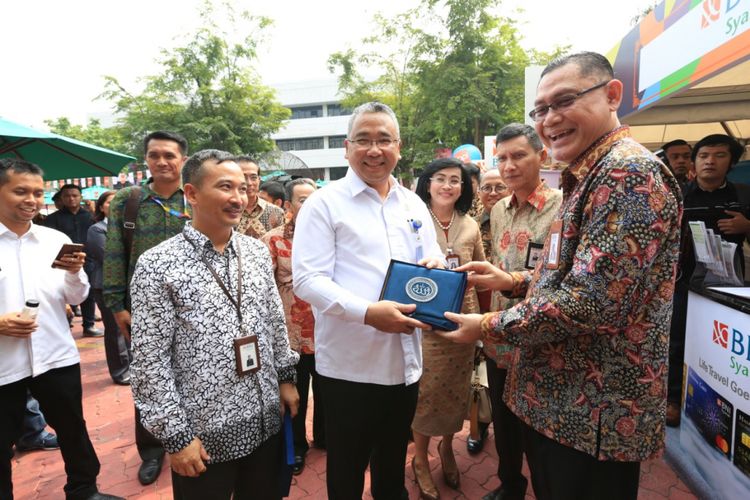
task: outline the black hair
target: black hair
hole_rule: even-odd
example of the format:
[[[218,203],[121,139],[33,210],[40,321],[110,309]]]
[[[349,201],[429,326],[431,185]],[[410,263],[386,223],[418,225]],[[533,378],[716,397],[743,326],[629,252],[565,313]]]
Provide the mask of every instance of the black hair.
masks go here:
[[[64,184],[61,188],[60,186],[59,191],[58,191],[61,195],[64,190],[69,189],[75,189],[79,191],[79,193],[82,193],[82,189],[79,185],[70,183],[71,184]]]
[[[694,163],[701,148],[711,146],[727,145],[731,156],[730,164],[730,168],[734,166],[741,158],[744,152],[743,146],[735,139],[730,136],[723,134],[712,134],[703,138],[696,143],[692,151],[691,158]]]
[[[105,215],[102,210],[102,208],[108,197],[115,195],[118,192],[113,190],[109,190],[102,193],[98,198],[95,203],[94,220],[98,222],[104,219]]]
[[[43,177],[43,172],[41,168],[35,164],[18,158],[0,158],[0,187],[9,181],[8,171],[11,171],[16,174],[29,174],[41,176]]]
[[[463,164],[463,166],[466,170],[471,178],[474,178],[479,182],[481,171],[478,166],[473,163],[469,162],[467,162]]]
[[[526,124],[516,123],[510,123],[502,128],[498,133],[495,140],[496,145],[521,136],[525,136],[529,144],[533,149],[534,151],[539,152],[543,149],[543,145],[539,137],[534,128]]]
[[[281,200],[282,202],[286,200],[284,186],[280,182],[276,181],[267,181],[262,183],[259,187],[259,191],[264,191],[274,200]]]
[[[182,169],[182,180],[183,184],[191,184],[196,186],[200,185],[205,173],[204,165],[207,160],[214,160],[218,163],[229,161],[236,161],[236,157],[229,152],[213,149],[205,149],[195,153],[187,159]]]
[[[666,152],[669,148],[677,146],[686,146],[690,147],[690,144],[686,141],[682,139],[676,139],[671,141],[670,141],[661,146],[662,151],[666,154]]]
[[[586,77],[594,75],[609,79],[614,78],[614,71],[608,59],[599,53],[585,51],[557,57],[547,64],[541,74],[540,79],[549,73],[561,67],[574,62],[578,66],[581,77]]]
[[[177,133],[169,131],[154,131],[145,136],[143,143],[144,156],[148,151],[148,145],[151,140],[167,140],[175,142],[178,144],[181,154],[185,157],[188,153],[188,144],[186,139],[181,135]]]
[[[471,177],[465,165],[459,160],[455,158],[442,158],[431,161],[419,175],[416,191],[416,193],[428,206],[431,199],[429,187],[431,177],[436,173],[447,168],[451,168],[456,167],[460,168],[462,182],[461,189],[461,193],[455,204],[455,209],[462,215],[469,211],[472,205],[474,195],[472,190]]]

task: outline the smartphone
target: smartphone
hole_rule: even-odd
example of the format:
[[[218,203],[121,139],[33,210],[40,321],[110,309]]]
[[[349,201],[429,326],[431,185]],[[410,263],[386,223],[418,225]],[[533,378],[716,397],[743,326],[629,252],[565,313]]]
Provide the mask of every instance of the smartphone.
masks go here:
[[[53,262],[52,265],[53,268],[57,268],[54,262],[61,259],[66,255],[71,255],[77,252],[83,252],[84,248],[84,244],[65,243],[67,244],[63,244]]]

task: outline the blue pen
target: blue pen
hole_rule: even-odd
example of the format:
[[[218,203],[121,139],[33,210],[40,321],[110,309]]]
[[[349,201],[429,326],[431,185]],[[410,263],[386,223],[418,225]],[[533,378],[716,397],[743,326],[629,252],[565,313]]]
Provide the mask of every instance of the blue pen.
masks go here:
[[[422,226],[421,220],[417,219],[409,219],[409,221],[417,243],[416,250],[416,263],[423,259],[423,250],[421,238],[419,230]]]

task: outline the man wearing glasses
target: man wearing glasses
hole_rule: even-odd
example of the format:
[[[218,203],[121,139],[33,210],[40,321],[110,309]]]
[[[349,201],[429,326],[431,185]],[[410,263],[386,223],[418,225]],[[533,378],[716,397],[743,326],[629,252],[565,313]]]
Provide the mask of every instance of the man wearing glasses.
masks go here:
[[[422,264],[431,267],[442,266],[444,261],[427,208],[420,198],[400,185],[391,174],[400,158],[399,126],[394,112],[383,103],[371,102],[355,108],[349,122],[345,154],[350,166],[345,177],[312,194],[301,209],[297,220],[292,258],[295,295],[312,305],[315,316],[315,362],[322,389],[327,447],[327,494],[331,500],[362,498],[365,470],[370,464],[372,496],[377,499],[398,499],[407,493],[404,487],[406,450],[410,427],[415,412],[422,367],[421,330],[428,326],[408,316],[417,306],[378,300],[390,259]]]
[[[238,162],[245,176],[247,183],[248,204],[236,228],[237,232],[259,239],[266,233],[272,229],[281,226],[284,222],[284,210],[277,206],[259,197],[260,173],[260,167],[252,157],[246,156],[239,156]]]
[[[610,63],[600,54],[585,52],[557,58],[543,70],[532,113],[537,132],[555,159],[569,164],[562,174],[563,202],[544,245],[541,260],[534,273],[504,272],[486,263],[470,264],[458,270],[474,270],[473,282],[525,299],[510,309],[484,315],[445,315],[462,326],[458,331],[443,334],[458,341],[472,342],[479,338],[508,342],[515,346],[503,400],[523,423],[523,435],[535,496],[540,499],[637,498],[640,462],[657,456],[664,448],[668,338],[679,244],[679,223],[682,209],[678,184],[668,168],[630,137],[629,128],[620,126],[616,113],[623,96],[623,84],[614,78]]]

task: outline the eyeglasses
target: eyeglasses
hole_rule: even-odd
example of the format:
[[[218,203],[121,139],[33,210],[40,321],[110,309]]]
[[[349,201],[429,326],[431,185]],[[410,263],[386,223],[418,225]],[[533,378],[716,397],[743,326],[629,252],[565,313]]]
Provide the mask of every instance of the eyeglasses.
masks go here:
[[[381,138],[374,140],[362,138],[357,139],[348,139],[349,142],[353,144],[360,149],[370,149],[374,145],[381,149],[385,149],[389,148],[395,144],[399,142],[399,139],[385,138]]]
[[[557,111],[559,110],[566,109],[573,105],[575,101],[584,95],[608,84],[612,80],[603,82],[574,94],[567,94],[556,98],[551,104],[538,106],[529,112],[529,115],[531,119],[537,122],[543,121],[547,115],[550,109]]]
[[[508,189],[505,185],[500,184],[498,185],[487,185],[480,187],[480,191],[487,194],[494,193],[500,194]]]
[[[454,188],[459,186],[464,183],[460,180],[455,178],[437,177],[430,177],[430,181],[438,185],[447,185]]]

